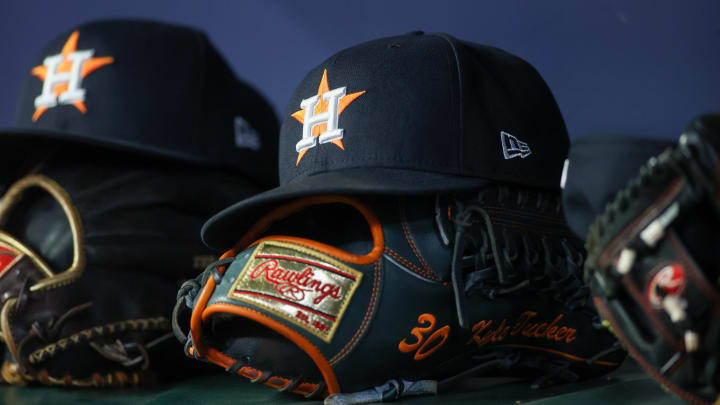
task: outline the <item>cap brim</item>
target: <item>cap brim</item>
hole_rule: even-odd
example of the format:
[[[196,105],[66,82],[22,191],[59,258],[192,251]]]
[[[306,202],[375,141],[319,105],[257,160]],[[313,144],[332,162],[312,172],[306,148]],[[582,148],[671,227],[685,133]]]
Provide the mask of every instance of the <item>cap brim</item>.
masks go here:
[[[41,146],[36,142],[41,141],[48,141],[48,145],[71,144],[84,145],[110,149],[144,155],[160,157],[188,162],[204,166],[213,166],[197,157],[178,153],[137,143],[130,142],[119,139],[104,139],[70,132],[42,129],[18,127],[12,128],[13,127],[0,129],[0,144],[10,141],[14,143],[13,147],[20,148],[19,153],[23,153],[23,148],[28,148],[37,149]]]
[[[300,179],[267,191],[237,203],[216,214],[205,223],[201,232],[203,240],[210,247],[225,249],[230,247],[265,213],[286,201],[299,197],[326,194],[354,194],[405,195],[434,193],[481,187],[488,184],[489,180],[416,171],[384,168],[354,168],[321,173],[306,177]]]

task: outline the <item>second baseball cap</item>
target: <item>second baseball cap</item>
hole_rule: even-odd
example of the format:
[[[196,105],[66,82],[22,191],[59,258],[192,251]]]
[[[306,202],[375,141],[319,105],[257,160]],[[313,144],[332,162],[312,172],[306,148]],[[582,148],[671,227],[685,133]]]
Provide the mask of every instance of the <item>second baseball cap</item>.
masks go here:
[[[52,143],[93,145],[231,170],[261,185],[272,186],[277,185],[277,118],[268,102],[252,87],[238,79],[205,34],[192,28],[149,21],[128,19],[100,21],[83,24],[54,38],[29,67],[19,98],[15,127],[0,130],[0,145],[18,155],[21,150],[38,148]]]
[[[639,169],[651,157],[659,154],[665,149],[673,145],[672,141],[625,135],[591,135],[574,140],[569,152],[569,156],[565,165],[563,198],[564,215],[572,231],[582,239],[586,239],[589,226],[614,198],[618,191],[624,188],[629,180],[637,175]]]
[[[557,189],[569,142],[565,125],[555,100],[543,79],[529,63],[500,49],[459,40],[445,34],[413,34],[370,41],[339,52],[311,71],[299,85],[289,102],[281,129],[279,156],[280,187],[235,204],[210,219],[203,228],[203,241],[214,247],[229,247],[258,215],[291,198],[321,194],[420,194],[474,188],[495,182],[545,189]]]

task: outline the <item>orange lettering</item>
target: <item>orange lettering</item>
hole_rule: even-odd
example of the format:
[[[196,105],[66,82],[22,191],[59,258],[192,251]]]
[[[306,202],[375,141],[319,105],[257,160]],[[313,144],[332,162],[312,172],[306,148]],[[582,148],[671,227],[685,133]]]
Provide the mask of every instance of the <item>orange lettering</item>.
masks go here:
[[[493,342],[503,340],[506,334],[509,327],[506,326],[506,320],[504,319],[495,331],[491,332]]]
[[[527,337],[531,337],[535,332],[536,327],[537,329],[537,324],[529,324],[531,325],[527,325],[523,330],[522,334]]]
[[[427,357],[433,353],[443,345],[448,337],[450,329],[450,325],[446,325],[433,333],[420,347],[416,352],[414,356],[414,360],[421,360]],[[438,344],[428,349],[427,346],[432,342],[438,339],[442,339]]]
[[[556,332],[558,328],[559,327],[555,326],[563,317],[562,313],[561,315],[560,313],[550,325],[548,331],[546,335],[549,340],[553,339]]]
[[[465,344],[470,344],[474,340],[478,345],[482,346],[481,342],[480,333],[482,332],[492,324],[492,320],[489,321],[482,320],[473,326],[472,330],[474,334]]]
[[[513,336],[522,331],[525,325],[529,320],[530,319],[536,315],[538,313],[531,311],[526,311],[521,315],[513,329],[510,334]]]
[[[400,351],[405,353],[413,351],[419,347],[424,339],[424,334],[429,332],[434,328],[436,321],[435,317],[431,314],[424,313],[426,314],[421,314],[418,318],[418,323],[420,324],[429,323],[429,326],[423,327],[414,327],[410,332],[415,338],[416,336],[417,341],[411,344],[407,343],[406,339],[404,339],[399,343],[398,348]]]
[[[569,343],[576,339],[577,330],[566,326],[558,326],[557,324],[564,318],[563,314],[558,315],[551,323],[545,322],[532,322],[538,313],[531,311],[525,311],[519,316],[517,321],[512,326],[507,326],[508,321],[504,318],[497,327],[491,330],[494,320],[482,320],[476,323],[472,328],[473,335],[465,344],[469,344],[474,341],[479,347],[489,344],[503,341],[508,335],[513,336],[520,334],[525,337],[530,338],[553,340],[555,341]]]
[[[567,332],[567,328],[563,326],[557,332],[554,339],[557,341],[561,341],[565,336],[565,335]]]
[[[540,324],[536,330],[534,336],[534,337],[538,338],[542,338],[548,325],[547,322],[543,322],[545,323]]]
[[[422,360],[429,356],[437,350],[444,344],[448,337],[450,332],[450,326],[448,325],[441,327],[433,333],[425,341],[425,335],[434,329],[436,322],[436,318],[431,314],[424,313],[418,317],[418,323],[423,326],[414,327],[409,333],[416,338],[415,342],[409,344],[405,338],[398,345],[398,350],[404,353],[412,352],[416,350],[413,359],[417,361]],[[440,341],[433,346],[432,343]]]

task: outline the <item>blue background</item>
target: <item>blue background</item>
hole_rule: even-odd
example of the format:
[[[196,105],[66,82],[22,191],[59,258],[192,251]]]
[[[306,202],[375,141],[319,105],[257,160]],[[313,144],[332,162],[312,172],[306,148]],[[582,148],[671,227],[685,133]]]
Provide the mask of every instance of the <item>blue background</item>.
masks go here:
[[[294,89],[306,72],[336,51],[366,40],[416,30],[447,32],[458,37],[503,48],[527,60],[537,68],[555,94],[572,136],[594,133],[622,133],[668,138],[677,136],[690,118],[701,112],[720,109],[720,1],[716,0],[609,0],[587,1],[582,0],[424,1],[414,0],[330,1],[265,0],[205,1],[133,0],[114,1],[0,0],[0,128],[12,125],[20,85],[38,52],[54,37],[80,23],[98,18],[141,17],[196,26],[205,30],[239,75],[262,91],[281,113]],[[168,68],[179,62],[168,60]]]

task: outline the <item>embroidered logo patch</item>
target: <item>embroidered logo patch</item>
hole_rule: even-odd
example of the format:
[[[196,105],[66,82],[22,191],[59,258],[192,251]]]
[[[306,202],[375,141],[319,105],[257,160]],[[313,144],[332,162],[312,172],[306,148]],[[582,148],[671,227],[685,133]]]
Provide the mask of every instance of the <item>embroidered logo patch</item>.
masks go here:
[[[88,75],[100,67],[113,63],[114,57],[93,57],[94,49],[77,50],[77,43],[79,35],[79,31],[74,31],[70,36],[59,54],[49,56],[44,59],[43,64],[32,69],[30,73],[43,81],[42,93],[34,101],[35,111],[31,120],[35,123],[46,110],[60,104],[75,106],[82,114],[86,113],[87,109],[84,103],[86,91],[82,87],[82,80]]]
[[[504,158],[508,160],[516,157],[525,158],[532,153],[527,143],[521,141],[514,136],[506,132],[501,131],[501,141]]]
[[[664,267],[655,274],[648,285],[647,292],[648,299],[652,306],[658,309],[663,308],[662,300],[666,296],[681,296],[684,292],[686,283],[684,271],[682,267],[676,264],[671,264]]]
[[[344,150],[342,139],[344,130],[338,127],[339,117],[348,105],[364,93],[364,91],[346,94],[346,87],[341,87],[330,90],[327,75],[327,70],[325,69],[316,95],[301,101],[300,105],[301,109],[290,115],[303,125],[302,139],[295,145],[298,153],[296,164],[297,166],[308,150],[318,144],[331,143]]]
[[[229,298],[257,305],[272,312],[297,325],[329,343],[362,277],[362,273],[318,252],[291,244],[273,241],[265,241],[257,247],[228,294]]]

